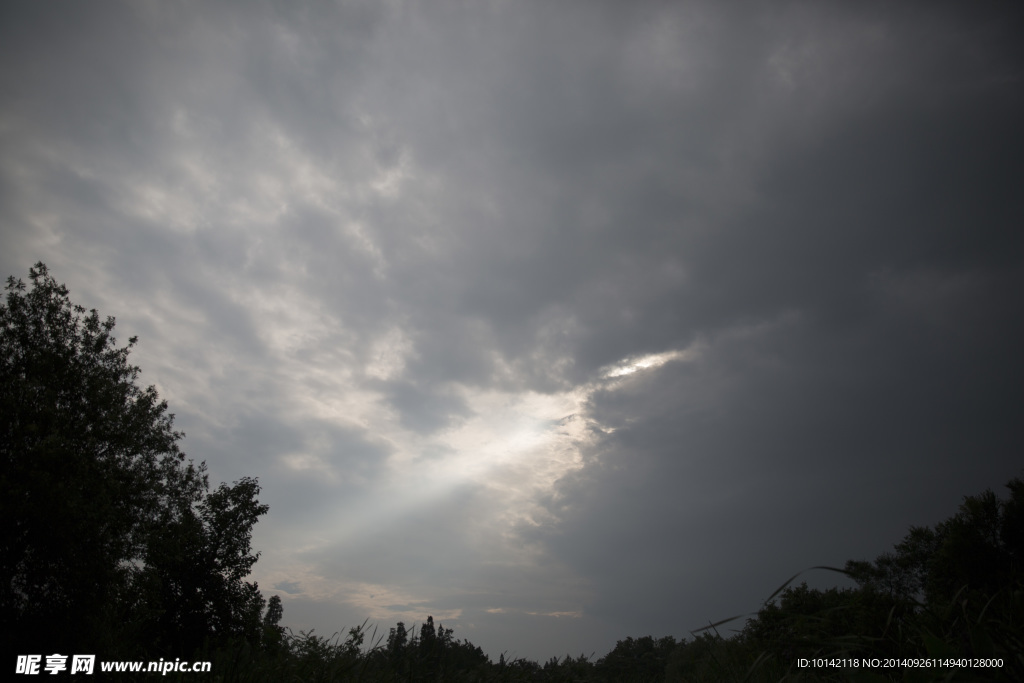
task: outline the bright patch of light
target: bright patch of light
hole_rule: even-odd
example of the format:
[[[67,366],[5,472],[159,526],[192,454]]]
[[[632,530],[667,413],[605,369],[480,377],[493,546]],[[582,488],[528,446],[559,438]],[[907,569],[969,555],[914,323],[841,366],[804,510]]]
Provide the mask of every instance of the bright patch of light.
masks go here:
[[[632,374],[641,370],[658,367],[674,360],[686,361],[694,359],[698,349],[691,347],[683,350],[677,350],[643,356],[637,358],[627,359],[616,364],[602,368],[600,376],[605,379],[616,378]]]
[[[428,508],[431,502],[465,486],[486,490],[490,503],[490,513],[475,520],[477,526],[499,536],[522,524],[539,525],[549,512],[539,501],[554,489],[557,481],[583,466],[582,449],[601,433],[610,431],[586,416],[586,403],[592,390],[609,385],[598,380],[561,393],[546,394],[536,393],[483,392],[454,388],[475,413],[443,432],[424,437],[400,427],[397,413],[380,410],[381,403],[375,405],[376,416],[361,411],[368,431],[386,435],[395,450],[390,460],[391,475],[368,494],[369,498],[390,501],[384,509],[345,510],[333,530],[332,543],[341,543],[398,523],[414,510]],[[627,359],[602,371],[601,380],[615,379],[676,360],[691,360],[696,357],[697,347]],[[383,348],[390,348],[401,355],[414,353],[405,337],[393,335],[382,340]],[[359,411],[351,411],[346,416],[350,424]]]
[[[455,384],[446,388],[473,411],[452,421],[448,428],[431,434],[418,433],[404,426],[395,406],[358,381],[359,375],[390,380],[402,376],[406,359],[416,356],[415,341],[398,326],[381,335],[370,346],[374,358],[361,374],[352,367],[354,358],[333,367],[322,366],[314,373],[308,365],[293,368],[303,380],[292,405],[303,414],[362,429],[388,444],[387,473],[366,482],[357,498],[340,499],[331,514],[331,526],[293,535],[290,545],[319,556],[408,523],[410,518],[452,496],[471,495],[474,502],[473,514],[460,528],[481,555],[498,564],[530,566],[539,550],[523,546],[518,528],[544,524],[552,513],[544,503],[556,490],[558,481],[583,467],[583,450],[609,430],[587,415],[587,403],[594,390],[614,390],[622,378],[675,361],[696,359],[698,347],[628,358],[603,369],[594,380],[559,393],[481,391]],[[425,612],[441,614],[427,596],[404,595],[397,586],[357,587],[353,577],[331,576],[295,575],[296,567],[279,567],[270,578],[301,582],[307,595],[357,606],[380,621],[415,620]],[[293,454],[282,464],[293,471],[331,480],[331,445],[307,442],[307,455]],[[531,612],[535,617],[576,618],[580,614],[565,605],[560,610]]]

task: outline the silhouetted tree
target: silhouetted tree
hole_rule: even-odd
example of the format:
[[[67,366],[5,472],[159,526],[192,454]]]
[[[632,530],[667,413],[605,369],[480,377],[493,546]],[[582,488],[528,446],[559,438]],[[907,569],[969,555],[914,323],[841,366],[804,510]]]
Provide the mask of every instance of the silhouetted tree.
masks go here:
[[[396,627],[390,629],[389,635],[386,648],[389,653],[396,656],[403,652],[408,642],[408,634],[403,622],[398,622]]]
[[[6,300],[0,307],[0,520],[0,632],[6,646],[20,652],[101,652],[107,656],[149,644],[149,638],[180,646],[204,637],[257,632],[263,601],[255,585],[243,582],[257,556],[250,553],[251,528],[267,507],[256,502],[257,482],[247,479],[209,494],[204,463],[196,466],[177,447],[183,434],[173,429],[173,418],[153,386],[143,389],[136,384],[140,370],[127,361],[136,338],[119,348],[112,334],[116,322],[71,303],[67,288],[57,283],[42,262],[30,269],[31,290],[21,280],[7,279]]]
[[[675,639],[671,635],[655,640],[651,635],[635,639],[631,637],[618,641],[614,649],[596,663],[596,670],[603,681],[662,681],[668,660],[676,645]]]
[[[283,650],[285,632],[280,623],[283,616],[283,608],[280,596],[274,595],[269,598],[266,610],[263,617],[262,624],[263,629],[262,642],[264,649],[276,654]]]
[[[826,656],[832,657],[957,658],[1002,658],[1004,666],[987,677],[1000,680],[1024,680],[1024,565],[1024,482],[1016,478],[1007,484],[1012,496],[1002,501],[990,491],[966,497],[955,515],[933,527],[916,527],[891,551],[873,561],[849,561],[845,572],[859,584],[857,588],[818,590],[805,586],[787,587],[776,602],[767,605],[746,625],[739,643],[746,649],[748,662],[762,661],[772,675],[796,675],[791,664],[799,657]],[[681,649],[674,669],[681,671]]]
[[[152,605],[159,605],[160,615],[154,622],[155,636],[150,641],[164,648],[168,655],[194,651],[208,638],[220,643],[239,638],[256,645],[262,637],[262,614],[265,602],[256,584],[244,581],[259,556],[251,552],[252,526],[269,508],[256,502],[260,487],[254,479],[244,478],[232,486],[224,484],[191,505],[165,510],[158,524],[160,531],[149,543],[139,581]]]
[[[902,605],[910,605],[914,614],[913,624],[921,649],[943,643],[942,655],[979,657],[1013,655],[1015,675],[1024,673],[1024,622],[1020,616],[1024,607],[1024,481],[1016,477],[1007,484],[1009,499],[1000,499],[990,489],[976,496],[966,496],[956,515],[932,527],[914,527],[892,553],[886,553],[873,562],[849,562],[846,568],[864,589],[888,592]]]
[[[873,562],[849,561],[846,568],[860,585],[889,593],[898,598],[932,603],[951,599],[963,589],[989,595],[1024,577],[1024,480],[1014,479],[1007,484],[1011,497],[1001,501],[990,489],[977,496],[966,496],[957,514],[933,527],[913,527],[893,553],[885,553]]]

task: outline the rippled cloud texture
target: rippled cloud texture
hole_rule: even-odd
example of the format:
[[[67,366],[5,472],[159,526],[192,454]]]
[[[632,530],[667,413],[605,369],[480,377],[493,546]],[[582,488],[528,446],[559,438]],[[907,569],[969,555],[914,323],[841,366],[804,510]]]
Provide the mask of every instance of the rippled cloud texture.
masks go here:
[[[626,635],[683,635],[713,620],[753,610],[788,576],[808,566],[877,556],[915,524],[932,524],[952,513],[961,498],[1020,474],[1024,271],[1024,95],[1021,15],[995,3],[396,2],[222,3],[167,2],[4,3],[0,20],[0,267],[19,277],[41,259],[79,302],[117,317],[120,337],[140,336],[135,360],[172,406],[191,458],[208,460],[215,481],[258,475],[271,511],[257,527],[259,585],[284,599],[286,625],[327,634],[361,623],[422,622],[428,614],[489,652],[537,658],[605,651]]]

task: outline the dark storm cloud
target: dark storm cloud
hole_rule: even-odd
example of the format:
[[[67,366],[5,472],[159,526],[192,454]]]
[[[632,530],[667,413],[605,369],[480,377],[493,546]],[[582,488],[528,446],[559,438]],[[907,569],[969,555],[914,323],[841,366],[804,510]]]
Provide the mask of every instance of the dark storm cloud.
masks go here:
[[[657,376],[631,378],[623,389],[594,395],[590,415],[615,432],[601,440],[583,470],[562,481],[552,505],[558,521],[538,532],[551,552],[597,583],[594,614],[627,620],[633,629],[674,630],[752,610],[792,573],[819,564],[841,565],[846,559],[875,555],[900,538],[911,524],[931,524],[954,509],[965,488],[980,490],[1014,474],[1018,443],[1012,427],[1020,400],[1019,369],[1008,346],[994,357],[978,350],[1003,345],[979,343],[974,333],[952,342],[957,330],[910,318],[906,309],[874,321],[870,334],[862,326],[853,340],[794,316],[764,329],[710,342],[712,349],[690,364],[667,364]],[[995,315],[983,321],[995,337],[1012,327]]]
[[[80,301],[119,318],[119,336],[141,335],[136,361],[167,397],[189,437],[183,447],[223,480],[259,474],[272,512],[259,526],[261,582],[286,593],[286,621],[322,631],[429,609],[493,654],[508,649],[535,658],[606,649],[626,635],[675,634],[750,609],[799,568],[880,554],[912,524],[930,524],[951,513],[961,496],[1000,485],[1019,468],[1024,241],[1021,15],[1004,7],[941,3],[783,3],[757,7],[717,3],[342,3],[329,4],[5,5],[0,23],[0,267],[17,276],[42,258]],[[583,462],[552,469],[558,485],[535,484],[548,462],[522,455],[574,410]],[[671,360],[609,380],[607,368],[685,348]],[[556,402],[523,419],[515,413],[532,398],[566,398]]]
[[[816,117],[807,131],[794,130],[769,109],[759,125],[780,139],[759,139],[751,188],[754,198],[732,216],[693,215],[684,198],[657,184],[637,202],[620,201],[638,226],[615,254],[624,266],[600,278],[623,278],[597,295],[579,294],[580,327],[589,330],[573,357],[589,368],[623,355],[626,349],[655,351],[703,340],[708,346],[698,363],[666,366],[662,374],[631,379],[626,389],[594,394],[590,416],[616,431],[596,446],[583,470],[562,480],[546,547],[597,584],[594,615],[624,619],[632,630],[672,631],[754,608],[781,580],[803,567],[877,554],[913,524],[932,523],[950,512],[965,491],[997,485],[1013,474],[1020,443],[1014,416],[1021,404],[1020,321],[1022,202],[1015,196],[1013,179],[1024,177],[1019,126],[1021,61],[1009,33],[999,29],[996,17],[967,17],[967,27],[930,14],[919,27],[909,15],[887,25],[880,55],[842,55],[846,80],[860,91],[836,93],[851,109],[807,101]],[[659,228],[644,236],[644,221]]]

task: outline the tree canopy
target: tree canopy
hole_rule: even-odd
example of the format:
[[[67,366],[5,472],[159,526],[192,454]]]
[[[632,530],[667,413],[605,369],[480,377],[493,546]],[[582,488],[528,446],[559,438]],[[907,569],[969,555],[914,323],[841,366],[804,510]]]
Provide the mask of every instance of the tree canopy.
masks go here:
[[[173,417],[153,386],[139,387],[139,368],[128,363],[136,337],[120,348],[113,334],[116,320],[70,302],[68,289],[57,282],[40,262],[30,269],[31,287],[9,276],[0,317],[0,519],[0,626],[7,646],[20,652],[95,651],[127,653],[155,647],[180,657],[206,640],[260,634],[263,600],[256,585],[244,580],[259,555],[251,553],[251,528],[268,507],[257,502],[259,483],[250,478],[209,491],[205,463],[195,464],[177,446],[184,434],[173,429]]]

